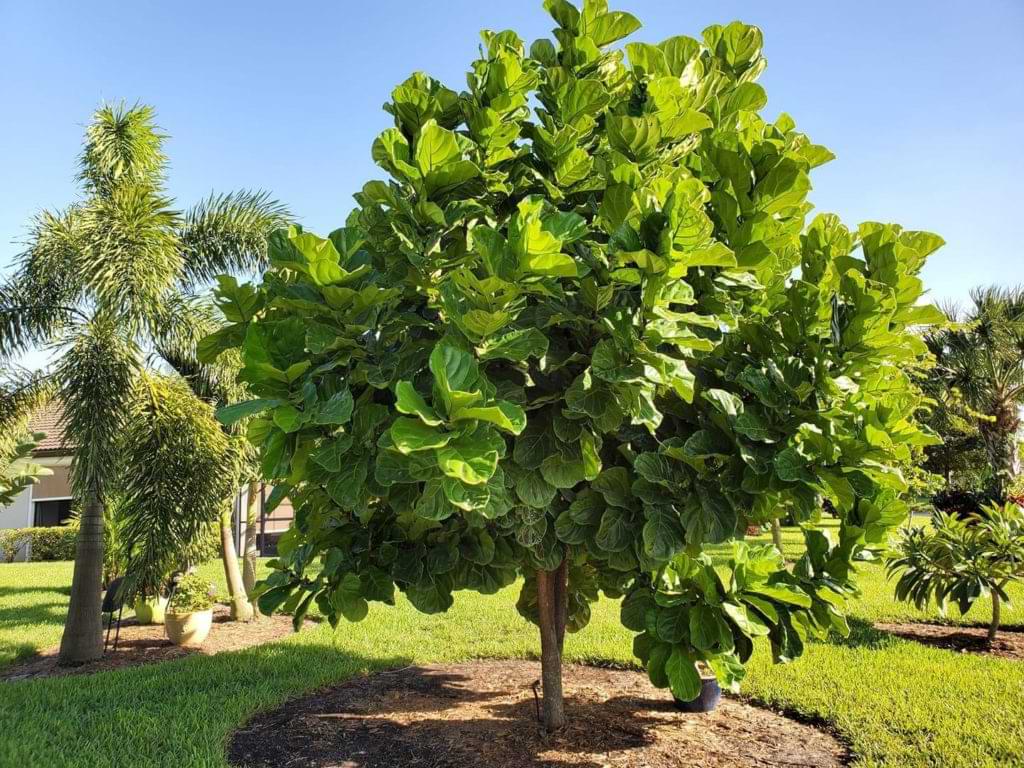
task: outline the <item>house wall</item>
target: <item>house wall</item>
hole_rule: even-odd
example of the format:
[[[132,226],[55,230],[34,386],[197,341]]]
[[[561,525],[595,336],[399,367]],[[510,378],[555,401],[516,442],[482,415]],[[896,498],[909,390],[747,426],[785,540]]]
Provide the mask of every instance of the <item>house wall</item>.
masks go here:
[[[71,458],[66,456],[35,458],[36,463],[48,467],[54,474],[40,479],[37,483],[24,489],[15,499],[13,504],[6,507],[0,507],[0,529],[12,529],[32,527],[34,523],[34,502],[38,500],[72,498],[69,482],[69,473]],[[15,561],[28,560],[29,552],[26,547],[15,556]]]
[[[0,507],[0,529],[19,528],[31,527],[32,523],[32,487],[27,487],[15,499],[12,505],[5,507]]]

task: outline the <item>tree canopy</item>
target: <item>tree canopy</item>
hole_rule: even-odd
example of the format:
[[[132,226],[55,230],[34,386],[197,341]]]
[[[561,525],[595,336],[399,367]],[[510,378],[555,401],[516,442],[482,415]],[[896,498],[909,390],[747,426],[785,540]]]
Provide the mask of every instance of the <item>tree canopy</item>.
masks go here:
[[[270,269],[259,286],[221,278],[218,301],[231,324],[202,345],[208,359],[227,348],[241,350],[243,380],[258,399],[220,411],[227,423],[248,417],[248,438],[261,449],[263,472],[298,509],[260,601],[263,610],[291,609],[299,622],[313,601],[332,623],[365,617],[368,601],[393,602],[396,588],[424,613],[444,612],[459,589],[494,592],[523,577],[520,612],[538,621],[539,581],[562,568],[568,575],[560,607],[569,632],[584,627],[599,593],[623,599],[622,623],[639,634],[634,648],[656,684],[692,699],[700,685],[694,662],[703,661],[730,687],[736,687],[755,638],[768,636],[777,660],[798,656],[806,636],[847,628],[842,612],[856,558],[870,557],[905,516],[901,463],[935,438],[913,420],[923,401],[910,373],[928,357],[917,327],[945,319],[922,300],[920,269],[941,238],[890,224],[866,223],[850,230],[831,214],[807,222],[811,171],[833,155],[801,134],[788,114],[766,121],[761,31],[738,22],[652,44],[612,45],[640,28],[635,17],[590,0],[580,10],[563,0],[547,0],[555,37],[526,45],[513,31],[486,32],[462,93],[418,72],[394,89],[385,107],[395,122],[374,141],[372,155],[389,177],[365,184],[345,225],[324,239],[293,226],[270,237]],[[775,549],[742,543],[745,527],[790,514],[803,523],[807,551],[790,572]],[[707,547],[732,542],[731,572],[724,580],[711,565]],[[815,525],[827,499],[841,520],[836,540]]]

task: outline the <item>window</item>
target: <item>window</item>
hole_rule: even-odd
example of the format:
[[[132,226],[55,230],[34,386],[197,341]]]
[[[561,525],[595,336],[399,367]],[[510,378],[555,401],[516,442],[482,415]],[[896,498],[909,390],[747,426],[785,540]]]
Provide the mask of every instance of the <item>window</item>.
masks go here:
[[[57,526],[64,524],[72,515],[72,499],[49,499],[34,502],[34,526],[39,527]]]

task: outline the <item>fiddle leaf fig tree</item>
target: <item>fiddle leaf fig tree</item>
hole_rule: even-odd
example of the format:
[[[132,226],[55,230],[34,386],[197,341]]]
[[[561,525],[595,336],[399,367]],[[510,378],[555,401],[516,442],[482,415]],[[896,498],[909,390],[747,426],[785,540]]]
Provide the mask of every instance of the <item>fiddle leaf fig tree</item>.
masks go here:
[[[555,729],[564,721],[560,663],[564,632],[584,628],[599,593],[622,599],[622,618],[654,683],[687,700],[700,691],[699,661],[735,689],[756,638],[766,637],[779,661],[799,656],[807,637],[847,629],[843,609],[856,559],[872,556],[905,515],[901,463],[934,438],[913,421],[923,401],[910,375],[928,356],[916,328],[942,319],[920,300],[923,259],[943,242],[934,235],[871,222],[851,231],[829,214],[807,222],[810,171],[833,155],[795,130],[792,118],[763,119],[761,31],[739,23],[708,27],[702,37],[613,45],[640,27],[636,19],[595,0],[578,9],[564,0],[547,0],[556,38],[527,45],[512,31],[482,33],[483,46],[461,94],[420,73],[395,88],[385,109],[395,117],[371,150],[389,178],[366,183],[346,224],[325,239],[293,227],[270,238],[271,267],[258,287],[222,278],[218,300],[231,324],[203,344],[207,358],[226,348],[241,350],[243,379],[257,399],[222,412],[223,420],[247,419],[248,437],[261,449],[263,473],[298,509],[259,600],[261,610],[303,613],[314,603],[333,623],[364,618],[370,601],[393,603],[398,591],[423,613],[445,612],[458,589],[493,593],[522,579],[518,610],[541,628],[545,723]],[[742,543],[745,528],[788,515],[803,521],[807,552],[789,571],[776,548]],[[733,541],[728,576],[713,569],[707,548]],[[835,538],[815,526],[826,499],[841,520]]]

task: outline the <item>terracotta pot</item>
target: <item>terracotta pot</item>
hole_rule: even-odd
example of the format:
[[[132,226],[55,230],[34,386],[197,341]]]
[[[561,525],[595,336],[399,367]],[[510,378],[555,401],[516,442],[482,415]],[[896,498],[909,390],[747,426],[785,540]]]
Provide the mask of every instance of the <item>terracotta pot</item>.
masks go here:
[[[165,613],[168,600],[166,597],[151,597],[147,598],[137,598],[134,605],[135,612],[137,621],[141,624],[164,624]]]
[[[164,624],[166,634],[169,640],[177,645],[196,647],[201,645],[206,639],[212,627],[213,615],[212,609],[186,613],[178,613],[166,612]]]

